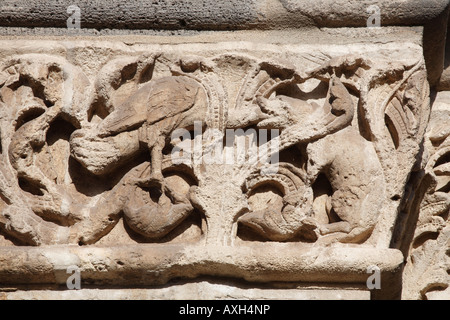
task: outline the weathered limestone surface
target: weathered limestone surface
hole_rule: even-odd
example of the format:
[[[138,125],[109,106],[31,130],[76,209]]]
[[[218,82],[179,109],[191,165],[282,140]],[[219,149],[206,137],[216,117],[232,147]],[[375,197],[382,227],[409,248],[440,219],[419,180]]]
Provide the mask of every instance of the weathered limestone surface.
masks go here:
[[[186,295],[191,300],[259,300],[302,300],[370,300],[370,294],[367,290],[363,290],[359,288],[347,288],[343,290],[339,287],[334,287],[320,288],[314,286],[306,288],[299,286],[281,287],[276,285],[272,288],[250,286],[242,288],[242,283],[218,283],[200,279],[192,283],[179,283],[173,284],[169,287],[145,289],[137,288],[130,289],[126,288],[120,290],[110,289],[91,289],[69,290],[35,290],[19,291],[1,292],[0,297],[12,300],[20,299],[33,300],[39,299],[52,300],[79,300],[83,299],[94,300],[171,300],[186,300]]]
[[[186,1],[182,7],[177,1],[81,2],[81,30],[66,30],[68,0],[43,5],[41,1],[5,1],[0,8],[0,299],[449,299],[450,243],[449,214],[450,202],[450,95],[447,90],[445,50],[448,1],[378,1],[381,27],[365,28],[369,15],[367,1],[265,1]],[[77,275],[81,289],[72,291],[71,282]]]
[[[98,1],[79,0],[76,5],[83,11],[83,22],[86,28],[109,29],[174,29],[229,30],[259,28],[270,29],[277,28],[314,26],[319,27],[365,27],[368,15],[367,8],[375,3],[383,14],[383,26],[402,25],[422,25],[440,16],[447,9],[448,0],[417,0],[397,1],[381,0],[376,2],[364,0],[322,0],[318,1],[300,0],[192,0],[183,1],[163,0],[146,1],[132,0],[126,2],[117,0],[105,1]],[[66,27],[67,14],[66,9],[74,3],[69,0],[36,0],[32,1],[18,0],[3,0],[0,25],[7,27]]]

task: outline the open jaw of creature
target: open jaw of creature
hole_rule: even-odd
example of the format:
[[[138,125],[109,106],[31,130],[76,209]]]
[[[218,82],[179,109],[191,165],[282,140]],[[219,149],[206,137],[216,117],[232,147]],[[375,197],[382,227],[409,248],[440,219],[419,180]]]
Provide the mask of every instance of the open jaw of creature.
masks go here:
[[[256,242],[300,242],[306,244],[350,243],[386,246],[387,237],[383,236],[394,225],[409,172],[419,164],[417,158],[429,113],[428,87],[423,61],[386,63],[381,56],[363,58],[352,54],[336,55],[323,54],[319,62],[304,64],[300,55],[298,63],[258,58],[239,52],[209,56],[194,55],[188,56],[158,52],[133,56],[118,56],[103,64],[95,75],[86,76],[81,68],[60,57],[41,54],[23,54],[3,61],[0,73],[1,116],[0,209],[0,228],[14,243],[30,245],[108,243],[108,238],[120,224],[133,243],[186,241],[228,246]],[[258,159],[247,154],[234,164],[210,160],[227,150],[236,150],[239,140],[248,146],[263,141],[261,134],[272,130],[280,132],[257,146]],[[191,156],[195,161],[176,164],[171,153],[176,143],[172,138],[175,130],[184,129],[191,133],[199,122],[203,134],[193,135],[181,142],[194,148]],[[224,139],[228,130],[242,130],[231,142]],[[276,170],[267,171],[267,163],[277,155]]]

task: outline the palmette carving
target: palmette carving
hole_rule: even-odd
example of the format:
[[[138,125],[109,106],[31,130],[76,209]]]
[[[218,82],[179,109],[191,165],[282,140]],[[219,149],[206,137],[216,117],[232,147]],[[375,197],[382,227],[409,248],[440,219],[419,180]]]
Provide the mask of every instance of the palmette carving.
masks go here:
[[[415,166],[429,111],[428,91],[423,62],[391,64],[350,55],[331,58],[307,70],[273,59],[266,60],[237,53],[208,57],[159,53],[115,58],[100,68],[95,79],[88,79],[79,68],[59,57],[34,55],[11,59],[3,64],[1,76],[2,116],[0,182],[0,224],[4,233],[19,242],[34,245],[61,243],[94,244],[110,233],[123,217],[130,238],[159,242],[181,227],[188,233],[197,228],[201,230],[196,241],[225,245],[246,241],[295,241],[322,244],[341,242],[376,244],[387,242],[409,174]],[[260,130],[278,130],[279,134],[257,148],[258,157],[246,156],[245,161],[233,164],[209,160],[228,149],[224,143],[227,130],[254,128],[254,136],[245,135],[232,142],[231,148],[237,150],[238,139],[261,140]],[[193,136],[184,143],[200,146],[200,155],[192,152],[193,161],[181,165],[173,162],[171,151],[176,142],[171,135],[178,129],[193,130],[199,122],[202,136]],[[277,172],[267,171],[267,161],[280,154]],[[237,77],[224,71],[235,66],[239,81],[231,82],[222,77]],[[55,135],[63,126],[65,135]]]

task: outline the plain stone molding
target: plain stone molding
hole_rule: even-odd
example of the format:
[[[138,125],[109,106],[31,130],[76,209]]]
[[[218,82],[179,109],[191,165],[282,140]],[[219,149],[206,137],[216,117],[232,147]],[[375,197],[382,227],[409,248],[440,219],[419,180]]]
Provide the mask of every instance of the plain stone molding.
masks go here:
[[[205,30],[231,30],[256,28],[269,29],[308,27],[365,27],[369,15],[366,9],[371,5],[377,5],[380,9],[383,26],[404,25],[424,25],[438,17],[448,6],[449,0],[415,0],[399,1],[381,0],[377,1],[343,0],[321,0],[317,1],[303,0],[189,0],[181,2],[170,0],[144,1],[132,0],[126,2],[118,0],[105,1],[97,0],[93,1],[81,0],[75,3],[81,10],[82,16],[81,22],[83,28],[110,29],[182,29]],[[0,26],[11,27],[65,27],[68,15],[66,11],[69,6],[74,4],[73,0],[31,0],[4,0],[0,7]]]
[[[45,248],[0,248],[1,257],[0,264],[0,279],[2,284],[52,284],[62,280],[57,276],[59,272],[65,274],[68,267],[73,265],[78,266],[84,283],[88,284],[127,285],[161,285],[176,277],[193,278],[200,276],[239,277],[251,282],[281,281],[290,282],[313,282],[324,283],[340,277],[341,283],[359,283],[364,285],[371,274],[367,270],[372,266],[377,266],[384,277],[388,274],[394,275],[400,271],[403,261],[403,254],[397,249],[381,249],[350,247],[303,248],[290,244],[269,244],[269,245],[232,247],[193,245],[167,245],[163,247],[152,244],[146,244],[138,246],[107,246],[85,247],[73,246]],[[66,276],[60,284],[65,284]]]

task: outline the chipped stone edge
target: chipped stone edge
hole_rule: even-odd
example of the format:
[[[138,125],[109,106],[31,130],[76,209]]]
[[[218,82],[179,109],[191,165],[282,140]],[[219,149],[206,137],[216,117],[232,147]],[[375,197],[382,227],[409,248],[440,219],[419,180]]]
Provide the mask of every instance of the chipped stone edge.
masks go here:
[[[193,279],[202,276],[214,276],[241,279],[251,282],[294,282],[365,283],[369,275],[368,268],[372,266],[378,267],[381,273],[391,276],[401,272],[404,258],[398,249],[383,249],[367,247],[312,247],[289,244],[266,244],[262,246],[247,246],[231,247],[195,245],[160,245],[156,244],[126,245],[110,247],[94,246],[67,246],[0,248],[0,281],[3,285],[12,284],[64,284],[69,276],[66,272],[67,268],[74,265],[79,268],[82,282],[86,284],[107,285],[163,285],[175,278]]]

